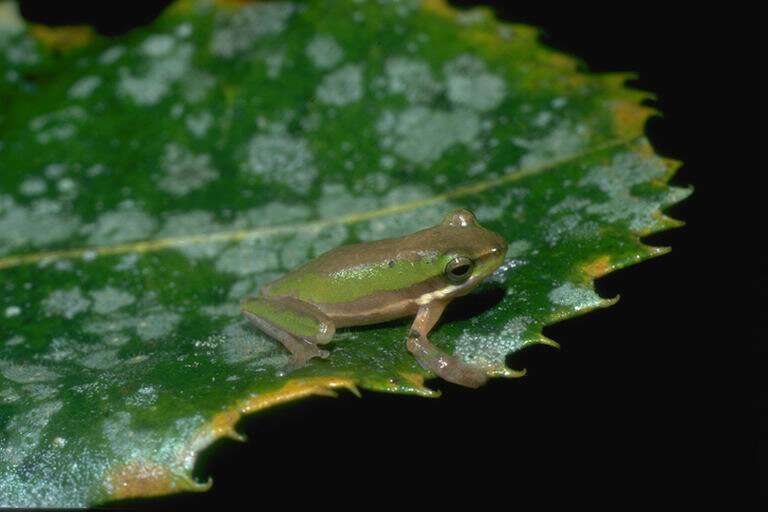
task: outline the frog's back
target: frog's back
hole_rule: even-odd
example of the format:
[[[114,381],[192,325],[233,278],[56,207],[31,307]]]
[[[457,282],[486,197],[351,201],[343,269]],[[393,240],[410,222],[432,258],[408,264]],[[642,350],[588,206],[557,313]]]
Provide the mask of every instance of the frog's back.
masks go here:
[[[377,281],[371,279],[378,269],[391,269],[398,262],[408,259],[415,260],[416,256],[411,254],[403,247],[402,242],[409,237],[401,237],[353,244],[336,247],[324,253],[265,286],[261,292],[268,297],[281,297],[286,296],[319,304],[327,302],[349,301],[362,294],[369,293],[371,284]],[[356,282],[365,285],[365,289],[355,286]]]
[[[337,326],[377,323],[413,314],[418,307],[416,299],[435,288],[429,278],[442,274],[436,250],[423,250],[425,233],[429,230],[411,235],[343,246],[330,250],[264,287],[262,293],[269,297],[289,297],[313,304],[336,322]]]

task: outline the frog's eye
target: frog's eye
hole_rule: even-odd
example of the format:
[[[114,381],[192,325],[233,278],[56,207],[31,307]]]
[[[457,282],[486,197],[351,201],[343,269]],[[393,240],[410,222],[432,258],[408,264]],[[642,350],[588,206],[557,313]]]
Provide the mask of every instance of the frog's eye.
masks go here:
[[[460,283],[468,279],[470,275],[474,264],[472,260],[466,257],[461,256],[453,258],[446,266],[444,274],[451,283]]]

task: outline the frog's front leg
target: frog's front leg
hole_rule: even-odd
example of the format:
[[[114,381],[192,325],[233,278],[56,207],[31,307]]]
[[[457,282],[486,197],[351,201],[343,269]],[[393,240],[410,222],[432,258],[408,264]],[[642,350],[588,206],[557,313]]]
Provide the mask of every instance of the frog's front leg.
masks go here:
[[[330,341],[335,332],[335,326],[331,320],[316,307],[308,303],[295,299],[286,297],[274,298],[260,296],[245,298],[241,307],[243,314],[258,328],[268,335],[280,341],[291,353],[293,357],[293,366],[298,368],[314,357],[326,358],[330,354],[326,351],[318,348],[317,344],[324,344]]]
[[[468,387],[476,388],[483,384],[487,381],[487,376],[485,371],[479,367],[462,362],[457,358],[443,352],[428,340],[427,335],[440,318],[448,302],[444,301],[433,301],[420,307],[409,332],[407,342],[407,348],[415,357],[422,367],[433,372],[445,380]]]

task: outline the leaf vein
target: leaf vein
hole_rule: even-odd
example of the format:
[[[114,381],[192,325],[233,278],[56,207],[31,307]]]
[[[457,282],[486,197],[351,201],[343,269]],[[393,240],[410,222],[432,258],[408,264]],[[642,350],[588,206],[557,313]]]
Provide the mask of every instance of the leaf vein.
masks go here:
[[[505,185],[533,175],[541,173],[609,149],[629,145],[643,136],[637,136],[615,139],[583,151],[570,154],[539,165],[520,169],[497,178],[459,187],[449,192],[392,206],[297,224],[222,231],[211,233],[145,240],[102,246],[77,248],[13,255],[0,258],[0,270],[43,262],[48,263],[64,259],[81,258],[87,255],[92,255],[97,257],[133,253],[148,253],[173,248],[205,243],[249,240],[276,234],[318,230],[335,225],[351,224],[417,209],[459,197],[477,194],[494,187]]]

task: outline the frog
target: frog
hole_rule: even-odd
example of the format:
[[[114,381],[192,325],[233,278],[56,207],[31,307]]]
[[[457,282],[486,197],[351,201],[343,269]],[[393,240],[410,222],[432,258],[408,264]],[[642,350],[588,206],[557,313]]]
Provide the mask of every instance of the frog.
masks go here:
[[[451,301],[467,294],[503,264],[507,251],[507,243],[502,236],[481,226],[470,209],[458,208],[446,214],[439,224],[404,236],[339,246],[326,252],[262,287],[256,294],[246,297],[241,304],[242,313],[255,327],[281,343],[292,355],[291,368],[301,368],[314,358],[326,359],[330,353],[321,347],[331,341],[337,329],[377,324],[409,317],[414,318],[405,338],[405,347],[422,367],[443,379],[464,386],[477,388],[486,382],[489,373],[486,368],[462,360],[439,349],[427,338]]]

